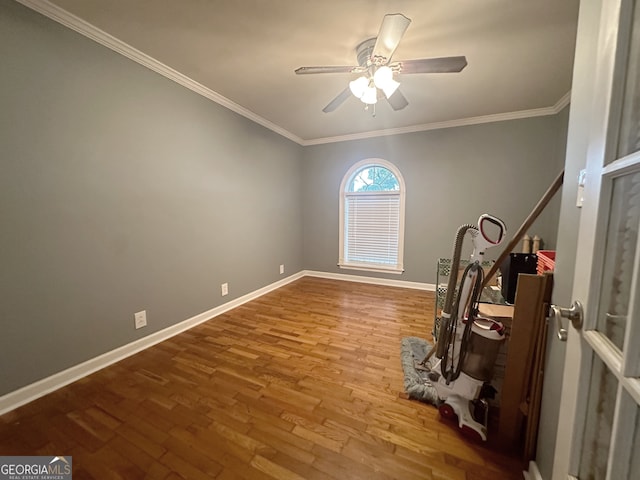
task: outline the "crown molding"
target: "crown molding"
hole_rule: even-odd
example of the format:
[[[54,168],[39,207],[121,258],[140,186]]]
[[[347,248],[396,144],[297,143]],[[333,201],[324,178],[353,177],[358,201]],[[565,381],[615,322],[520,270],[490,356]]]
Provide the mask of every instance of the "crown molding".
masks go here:
[[[294,142],[302,145],[303,140],[285,129],[269,121],[190,78],[109,34],[80,18],[53,4],[46,0],[15,0],[19,3],[94,41],[175,82],[212,101]]]
[[[399,128],[373,131],[347,135],[321,138],[303,141],[302,145],[307,146],[356,140],[392,135],[396,135],[449,128],[497,122],[520,119],[543,116],[548,116],[557,114],[570,103],[571,91],[568,91],[554,106],[541,108],[496,114],[458,119],[448,121],[436,122]]]
[[[557,103],[550,107],[466,118],[404,127],[313,139],[304,139],[245,108],[181,73],[151,57],[47,0],[16,0],[17,2],[98,43],[218,104],[284,137],[302,146],[308,146],[364,139],[456,127],[542,116],[555,115],[570,103],[570,90]]]
[[[563,110],[566,107],[570,104],[571,96],[571,90],[569,90],[564,96],[560,98],[552,108],[553,108],[556,114]]]

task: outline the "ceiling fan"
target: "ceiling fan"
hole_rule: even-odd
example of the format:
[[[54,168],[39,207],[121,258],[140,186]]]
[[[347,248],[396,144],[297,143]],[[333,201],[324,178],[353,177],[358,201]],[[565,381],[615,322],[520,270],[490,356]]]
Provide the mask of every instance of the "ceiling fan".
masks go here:
[[[435,73],[445,73],[460,72],[467,64],[465,56],[418,59],[391,62],[391,59],[411,20],[402,14],[385,14],[377,37],[368,39],[361,43],[356,48],[358,66],[315,66],[301,67],[295,70],[295,74],[342,73],[361,74],[358,78],[354,80],[324,108],[323,112],[328,113],[333,111],[337,108],[352,94],[368,106],[375,104],[380,96],[384,96],[392,108],[397,111],[404,108],[409,104],[399,88],[399,82],[394,79],[394,75],[400,74]]]

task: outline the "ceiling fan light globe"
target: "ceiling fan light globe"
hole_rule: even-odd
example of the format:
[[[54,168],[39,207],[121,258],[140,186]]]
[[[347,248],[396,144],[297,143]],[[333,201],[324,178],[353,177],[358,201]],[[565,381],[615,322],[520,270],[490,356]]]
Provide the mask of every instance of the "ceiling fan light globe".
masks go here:
[[[361,98],[361,101],[366,104],[373,104],[377,103],[377,89],[373,86],[369,86],[364,93]]]
[[[377,68],[373,76],[373,79],[376,87],[383,89],[389,82],[393,81],[393,72],[390,67],[385,65]]]
[[[366,77],[362,76],[354,80],[349,83],[349,87],[353,95],[357,98],[361,99],[365,93],[368,87],[368,81]]]
[[[400,84],[393,79],[393,72],[391,68],[387,66],[380,66],[375,72],[373,78],[376,87],[382,90],[387,98],[389,98],[396,91]]]

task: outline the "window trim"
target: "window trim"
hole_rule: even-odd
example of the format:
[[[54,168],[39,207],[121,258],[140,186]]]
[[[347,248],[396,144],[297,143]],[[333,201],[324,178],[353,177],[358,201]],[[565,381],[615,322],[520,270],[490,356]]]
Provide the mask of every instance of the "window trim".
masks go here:
[[[383,273],[402,274],[404,271],[404,240],[405,218],[405,205],[406,191],[404,179],[398,168],[393,164],[386,160],[378,158],[367,158],[355,163],[349,169],[344,175],[340,186],[339,205],[339,257],[338,266],[342,269],[362,270],[372,272]],[[396,266],[387,266],[380,264],[366,264],[350,262],[345,262],[345,205],[347,194],[358,193],[362,195],[398,195],[399,199],[398,252],[397,251],[398,259]],[[368,166],[380,166],[385,168],[392,172],[398,181],[399,191],[361,192],[346,192],[351,180],[356,173]]]

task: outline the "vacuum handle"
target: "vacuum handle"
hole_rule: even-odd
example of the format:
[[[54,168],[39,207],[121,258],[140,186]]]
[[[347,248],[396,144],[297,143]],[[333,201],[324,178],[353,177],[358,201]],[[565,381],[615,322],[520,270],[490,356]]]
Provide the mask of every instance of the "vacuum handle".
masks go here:
[[[478,221],[478,228],[484,240],[492,246],[497,246],[502,242],[506,234],[506,226],[503,221],[496,217],[488,214],[482,214]],[[490,226],[486,224],[494,225],[498,230],[494,232],[490,230]]]

